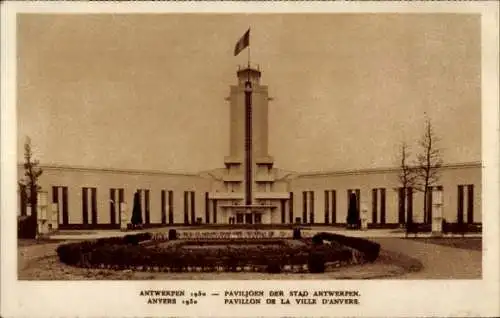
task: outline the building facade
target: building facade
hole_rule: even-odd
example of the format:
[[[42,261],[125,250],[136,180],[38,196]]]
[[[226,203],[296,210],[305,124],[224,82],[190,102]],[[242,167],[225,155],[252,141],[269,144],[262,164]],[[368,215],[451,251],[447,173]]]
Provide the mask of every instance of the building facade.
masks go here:
[[[274,167],[274,161],[268,150],[268,107],[270,99],[267,86],[260,83],[261,71],[245,67],[237,71],[237,84],[230,86],[229,102],[230,114],[229,154],[224,158],[224,168],[193,174],[179,174],[156,171],[101,169],[65,166],[42,166],[44,172],[40,181],[45,198],[41,200],[56,217],[59,229],[98,228],[119,228],[124,222],[130,222],[134,192],[139,192],[142,209],[144,226],[192,225],[197,224],[346,224],[349,196],[356,194],[358,209],[367,211],[369,224],[373,227],[396,226],[404,224],[409,209],[416,223],[431,223],[432,215],[424,216],[424,204],[432,205],[432,195],[443,195],[443,217],[449,222],[481,223],[481,163],[448,164],[440,168],[439,183],[432,186],[429,196],[425,202],[422,193],[410,188],[406,194],[399,185],[397,168],[305,173],[288,172]],[[27,199],[19,191],[19,214],[27,214]],[[23,166],[19,164],[19,175],[23,174]]]

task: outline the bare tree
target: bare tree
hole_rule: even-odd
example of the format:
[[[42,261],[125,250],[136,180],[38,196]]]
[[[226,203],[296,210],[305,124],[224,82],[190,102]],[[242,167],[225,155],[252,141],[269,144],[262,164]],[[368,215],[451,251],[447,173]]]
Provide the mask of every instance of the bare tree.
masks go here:
[[[402,142],[400,149],[400,167],[399,180],[402,187],[406,189],[415,185],[416,177],[416,169],[408,164],[409,158],[411,155],[408,144],[406,142]]]
[[[441,150],[438,146],[438,138],[433,129],[432,124],[429,118],[426,118],[424,133],[419,143],[421,151],[417,156],[416,166],[417,180],[417,190],[424,193],[424,222],[430,223],[430,211],[428,211],[428,205],[426,204],[428,199],[430,187],[435,185],[439,180],[439,169],[442,165]]]
[[[35,233],[31,234],[34,239],[37,235],[37,230],[38,228],[37,223],[38,217],[37,213],[38,201],[38,193],[41,188],[39,185],[39,179],[43,172],[43,171],[39,166],[39,161],[33,158],[33,154],[31,142],[31,138],[27,137],[24,146],[24,176],[19,183],[22,191],[27,191],[24,193],[28,199],[29,203],[31,207],[31,221],[35,223],[34,230]]]
[[[401,211],[405,211],[405,203],[407,200],[407,196],[411,194],[411,188],[415,187],[416,177],[416,171],[415,167],[410,166],[408,162],[411,155],[408,144],[406,142],[402,142],[400,146],[399,159],[399,168],[400,168],[398,177],[399,179],[399,183],[402,189],[402,202],[399,203],[403,205]],[[406,208],[406,222],[411,224],[413,217],[411,214],[411,209]]]

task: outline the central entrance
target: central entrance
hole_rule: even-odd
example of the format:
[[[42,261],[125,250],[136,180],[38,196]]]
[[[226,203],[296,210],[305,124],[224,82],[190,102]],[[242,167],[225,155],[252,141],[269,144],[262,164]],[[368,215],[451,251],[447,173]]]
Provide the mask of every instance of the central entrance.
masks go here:
[[[263,213],[251,211],[253,212],[240,212],[236,213],[236,223],[239,224],[261,224],[262,222],[262,214]]]
[[[245,222],[246,224],[250,224],[254,223],[252,222],[253,216],[252,218],[252,213],[245,213]]]

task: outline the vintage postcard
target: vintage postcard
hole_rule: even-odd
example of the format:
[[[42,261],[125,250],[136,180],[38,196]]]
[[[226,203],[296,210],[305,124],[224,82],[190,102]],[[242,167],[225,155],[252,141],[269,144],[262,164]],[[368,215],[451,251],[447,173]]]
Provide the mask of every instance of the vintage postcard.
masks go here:
[[[321,317],[354,316],[499,316],[498,91],[498,4],[491,2],[386,2],[294,3],[272,2],[239,3],[129,2],[38,2],[2,3],[2,108],[1,315],[7,317],[158,317],[181,316],[245,317],[253,316]]]

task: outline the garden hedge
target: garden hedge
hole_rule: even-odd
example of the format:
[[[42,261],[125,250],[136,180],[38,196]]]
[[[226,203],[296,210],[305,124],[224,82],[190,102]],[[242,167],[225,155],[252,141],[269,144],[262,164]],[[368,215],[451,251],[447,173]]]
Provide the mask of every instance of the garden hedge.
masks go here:
[[[324,272],[326,262],[350,263],[353,259],[352,251],[339,245],[329,245],[314,246],[310,244],[287,244],[285,240],[264,240],[260,241],[243,239],[217,242],[212,240],[204,242],[198,241],[192,244],[200,245],[215,244],[232,244],[222,247],[212,248],[189,248],[190,241],[180,241],[172,242],[167,245],[145,245],[140,243],[152,239],[148,232],[134,235],[128,235],[122,238],[110,238],[65,244],[58,247],[57,251],[60,261],[69,265],[94,268],[129,269],[149,269],[175,271],[188,271],[196,268],[202,271],[213,271],[222,269],[226,271],[238,271],[245,267],[264,270],[270,273],[280,273],[285,266],[302,268],[307,263],[311,272]],[[248,244],[247,246],[233,247],[234,244]]]
[[[361,252],[365,260],[372,262],[376,260],[379,254],[380,250],[380,244],[371,241],[366,239],[346,236],[338,234],[323,232],[321,232],[313,236],[312,241],[315,246],[322,245],[323,241],[335,242],[341,245],[347,246],[360,252]]]
[[[482,233],[482,228],[481,224],[477,224],[473,223],[472,224],[460,222],[454,223],[450,223],[443,219],[442,224],[442,229],[443,233],[460,234],[464,235],[466,233]],[[417,235],[419,233],[428,233],[432,231],[432,224],[418,223],[407,223],[406,226],[406,234],[413,234]]]
[[[464,235],[466,233],[480,233],[482,232],[482,228],[481,224],[460,223],[461,222],[455,223],[451,223],[445,222],[447,221],[443,219],[442,223],[442,227],[443,233],[447,233],[460,234]]]

